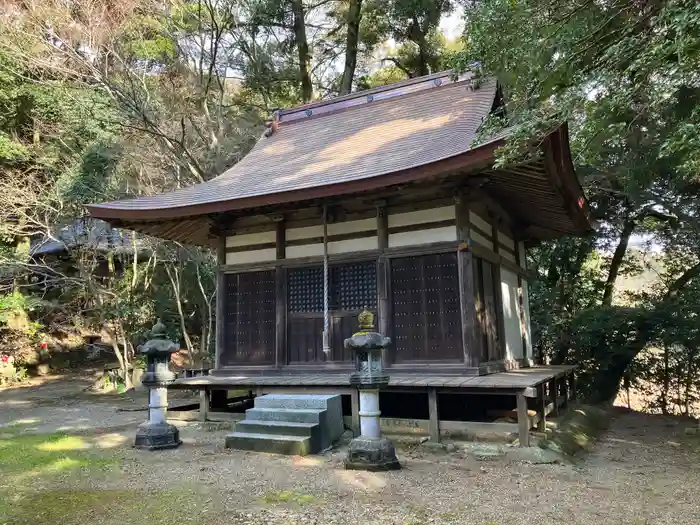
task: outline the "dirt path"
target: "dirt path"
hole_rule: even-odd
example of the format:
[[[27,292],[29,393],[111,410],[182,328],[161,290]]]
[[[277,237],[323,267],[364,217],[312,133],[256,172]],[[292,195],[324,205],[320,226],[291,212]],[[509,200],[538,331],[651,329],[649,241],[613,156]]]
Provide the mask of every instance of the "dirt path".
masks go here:
[[[17,518],[9,523],[40,525],[60,521],[64,525],[96,522],[111,524],[127,518],[134,525],[180,521],[213,525],[224,524],[429,524],[521,525],[544,524],[697,525],[700,521],[700,499],[695,494],[700,483],[697,439],[684,437],[685,423],[676,419],[617,411],[610,430],[587,458],[575,464],[545,465],[508,463],[503,460],[480,461],[461,453],[437,455],[419,448],[399,450],[405,468],[398,472],[376,474],[343,470],[344,450],[339,449],[322,456],[299,458],[225,450],[222,445],[225,431],[208,432],[197,424],[182,427],[183,446],[170,452],[144,453],[130,448],[134,429],[111,432],[100,429],[100,435],[86,438],[79,447],[111,462],[109,468],[76,471],[57,477],[37,474],[43,494],[56,502],[49,513],[38,514],[28,503],[37,499],[22,495],[24,522]],[[46,406],[31,389],[21,393],[0,392],[0,422],[32,414],[34,418],[56,409],[53,405]],[[122,421],[115,405],[76,398],[71,406],[89,420],[102,409],[100,424]],[[68,489],[70,504],[57,515]],[[51,415],[53,428],[66,413]],[[65,427],[75,424],[70,412]],[[29,406],[18,405],[34,395]]]

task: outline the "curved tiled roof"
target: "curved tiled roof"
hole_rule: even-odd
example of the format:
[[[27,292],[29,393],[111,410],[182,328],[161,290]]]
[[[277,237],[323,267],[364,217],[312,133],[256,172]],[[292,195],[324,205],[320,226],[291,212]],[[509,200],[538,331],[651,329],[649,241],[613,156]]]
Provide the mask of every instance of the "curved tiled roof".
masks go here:
[[[227,171],[210,181],[167,193],[89,206],[92,215],[101,218],[158,219],[191,216],[209,212],[243,208],[255,198],[257,205],[265,204],[265,197],[315,188],[331,186],[374,178],[422,166],[463,154],[473,149],[479,127],[492,108],[497,92],[496,79],[485,79],[475,90],[470,79],[454,81],[447,72],[414,82],[408,82],[372,93],[365,92],[341,99],[281,112],[278,129],[269,137],[262,137],[248,155]]]

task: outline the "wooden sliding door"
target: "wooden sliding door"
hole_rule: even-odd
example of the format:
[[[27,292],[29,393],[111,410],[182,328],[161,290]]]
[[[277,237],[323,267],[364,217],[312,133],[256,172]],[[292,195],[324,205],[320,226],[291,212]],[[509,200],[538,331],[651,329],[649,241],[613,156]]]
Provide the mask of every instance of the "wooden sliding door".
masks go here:
[[[271,270],[224,275],[224,290],[218,291],[225,294],[224,303],[224,324],[223,350],[220,356],[220,366],[247,365],[274,364],[276,311],[275,282],[275,271]]]
[[[463,354],[457,260],[456,251],[443,253],[400,257],[391,260],[391,285],[393,308],[394,361],[398,363],[416,361],[448,361],[463,360]]]

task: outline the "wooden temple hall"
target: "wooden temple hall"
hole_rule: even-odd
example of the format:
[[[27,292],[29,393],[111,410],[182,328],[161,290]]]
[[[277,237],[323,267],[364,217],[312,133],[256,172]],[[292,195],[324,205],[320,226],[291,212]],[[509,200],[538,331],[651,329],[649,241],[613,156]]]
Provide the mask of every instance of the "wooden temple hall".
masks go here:
[[[315,392],[348,394],[346,409],[357,425],[357,398],[347,379],[353,363],[342,341],[357,330],[357,315],[364,307],[374,311],[378,329],[394,342],[382,358],[392,381],[382,396],[382,411],[388,416],[424,420],[434,439],[455,420],[503,423],[502,414],[517,414],[522,444],[528,431],[573,395],[571,367],[534,366],[525,249],[537,241],[587,233],[591,229],[584,195],[572,167],[566,126],[555,129],[539,143],[534,160],[501,168],[494,167],[496,150],[506,142],[507,132],[485,140],[478,133],[487,115],[502,110],[503,98],[497,80],[445,72],[276,112],[252,151],[232,168],[210,181],[168,193],[90,206],[90,214],[120,227],[171,240],[216,248],[219,262],[215,366],[209,376],[179,380],[174,387],[218,390],[247,388],[255,392]]]

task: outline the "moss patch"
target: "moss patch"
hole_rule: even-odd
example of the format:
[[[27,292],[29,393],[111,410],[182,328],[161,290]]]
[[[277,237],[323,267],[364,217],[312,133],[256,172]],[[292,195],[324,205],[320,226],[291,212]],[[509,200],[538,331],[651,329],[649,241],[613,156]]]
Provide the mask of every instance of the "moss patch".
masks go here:
[[[87,523],[96,523],[108,525],[170,524],[185,519],[190,524],[204,523],[217,513],[209,501],[197,495],[194,491],[182,490],[159,491],[147,493],[135,490],[56,490],[13,497],[12,505],[4,510],[4,516],[0,515],[0,522],[16,525],[83,525]]]
[[[257,501],[261,503],[271,504],[290,503],[300,505],[312,503],[317,499],[312,495],[303,493],[296,491],[272,491],[267,493],[263,498],[259,498]]]
[[[0,471],[5,475],[37,475],[47,473],[56,473],[61,471],[95,467],[100,468],[110,464],[110,460],[96,456],[90,452],[91,445],[82,437],[59,434],[50,435],[34,435],[12,436],[0,440]]]
[[[581,452],[588,451],[592,448],[600,434],[608,427],[610,417],[608,411],[600,407],[581,405],[571,409],[562,419],[550,437],[540,442],[541,447],[564,453],[569,456],[574,456]]]

